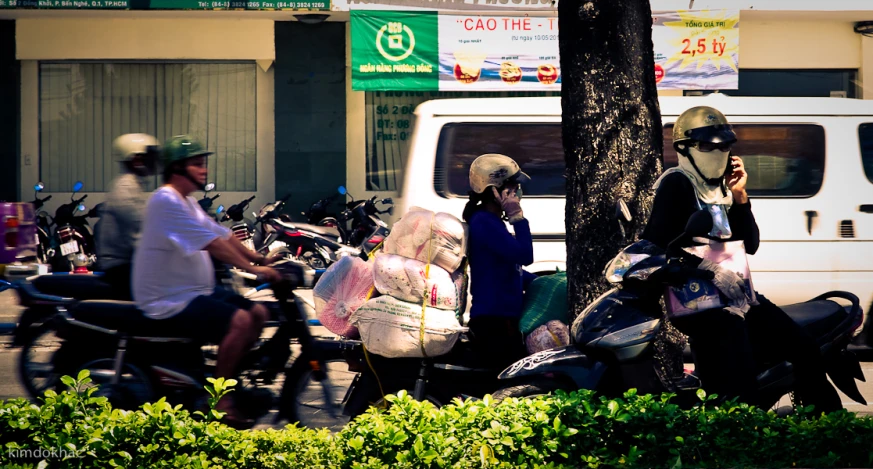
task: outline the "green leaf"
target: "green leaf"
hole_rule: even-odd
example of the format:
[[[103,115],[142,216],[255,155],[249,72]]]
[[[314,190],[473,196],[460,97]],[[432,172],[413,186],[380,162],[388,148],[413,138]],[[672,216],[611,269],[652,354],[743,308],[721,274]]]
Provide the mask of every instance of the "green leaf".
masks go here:
[[[675,463],[671,466],[671,469],[681,469],[682,467],[681,456],[677,456]]]
[[[48,466],[48,462],[45,460],[41,460],[38,465],[37,468],[38,469],[46,469]]]
[[[82,381],[90,376],[90,371],[87,369],[84,369],[80,370],[77,377],[77,381]]]
[[[613,416],[617,413],[619,409],[619,405],[616,401],[612,400],[608,403],[607,407],[610,411],[610,415]]]
[[[62,377],[61,378],[62,383],[71,388],[75,388],[75,380],[70,376],[66,375]]]
[[[698,389],[696,393],[697,397],[702,401],[705,400],[706,396],[706,392],[702,389]]]
[[[559,430],[560,429],[562,424],[561,420],[559,416],[556,416],[553,422],[553,427],[555,430]]]
[[[684,443],[684,438],[681,436],[676,436],[675,439],[677,442],[685,444]]]

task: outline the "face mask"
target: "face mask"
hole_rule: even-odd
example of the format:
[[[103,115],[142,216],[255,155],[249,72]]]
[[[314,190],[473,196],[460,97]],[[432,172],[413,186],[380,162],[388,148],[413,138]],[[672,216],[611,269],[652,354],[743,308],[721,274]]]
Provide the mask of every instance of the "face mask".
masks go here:
[[[709,152],[702,152],[694,147],[688,149],[697,167],[705,178],[710,179],[720,178],[725,175],[726,170],[730,156],[730,152],[724,152],[717,150]]]

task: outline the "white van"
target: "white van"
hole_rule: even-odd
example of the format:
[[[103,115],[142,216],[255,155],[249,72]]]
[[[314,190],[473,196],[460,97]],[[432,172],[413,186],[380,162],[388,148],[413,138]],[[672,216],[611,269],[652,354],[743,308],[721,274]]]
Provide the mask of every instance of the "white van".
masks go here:
[[[677,164],[671,140],[672,124],[685,109],[704,104],[721,110],[733,124],[739,138],[733,152],[742,157],[749,173],[748,188],[761,234],[761,248],[750,260],[755,288],[777,304],[798,303],[830,290],[845,290],[858,295],[866,312],[873,304],[873,101],[832,98],[776,98],[736,97],[714,94],[704,97],[666,97],[659,99],[664,126],[665,167]],[[535,264],[528,269],[533,272],[550,272],[566,264],[564,212],[565,202],[564,158],[561,135],[561,98],[438,99],[418,106],[415,130],[408,157],[398,213],[413,205],[460,215],[467,200],[469,164],[482,153],[502,153],[514,158],[533,180],[524,187],[523,209],[533,232]]]

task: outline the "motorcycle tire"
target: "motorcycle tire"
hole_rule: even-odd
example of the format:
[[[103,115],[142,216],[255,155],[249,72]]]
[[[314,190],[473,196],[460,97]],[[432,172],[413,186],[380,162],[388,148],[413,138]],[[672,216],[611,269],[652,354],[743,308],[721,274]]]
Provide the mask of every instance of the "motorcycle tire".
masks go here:
[[[22,346],[18,361],[18,372],[20,381],[31,398],[41,397],[47,390],[60,390],[63,386],[60,380],[61,374],[54,367],[54,356],[58,351],[50,352],[52,358],[45,363],[35,364],[30,358],[45,341],[56,332],[52,324],[47,321],[30,332]]]
[[[504,399],[513,397],[518,398],[524,398],[542,396],[546,395],[560,389],[566,389],[560,383],[542,380],[503,388],[497,391],[492,394],[493,399],[498,402]]]
[[[348,365],[339,353],[325,358],[325,367],[332,385],[334,398],[338,399],[335,416],[331,416],[323,397],[322,384],[314,378],[314,374],[307,360],[301,357],[297,357],[285,376],[285,381],[280,399],[280,412],[278,417],[287,418],[290,423],[298,422],[303,427],[318,429],[327,428],[334,432],[341,430],[354,416],[343,415],[343,410],[340,406],[349,388],[344,386],[348,380],[349,387],[355,382],[357,373],[348,370]]]

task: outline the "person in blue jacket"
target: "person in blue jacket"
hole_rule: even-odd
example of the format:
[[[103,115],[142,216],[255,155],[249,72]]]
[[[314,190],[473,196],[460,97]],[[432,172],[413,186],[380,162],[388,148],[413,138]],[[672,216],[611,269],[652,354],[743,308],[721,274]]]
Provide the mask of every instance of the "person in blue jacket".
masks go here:
[[[468,327],[477,357],[484,365],[497,368],[507,366],[526,354],[522,335],[519,330],[519,321],[522,314],[523,292],[535,275],[525,272],[522,267],[533,263],[533,246],[529,222],[524,217],[520,203],[521,185],[531,180],[512,158],[498,154],[486,154],[480,156],[472,163],[469,176],[471,189],[463,217],[469,226],[468,256],[470,265],[472,302]],[[506,222],[512,225],[515,237],[507,229]]]

